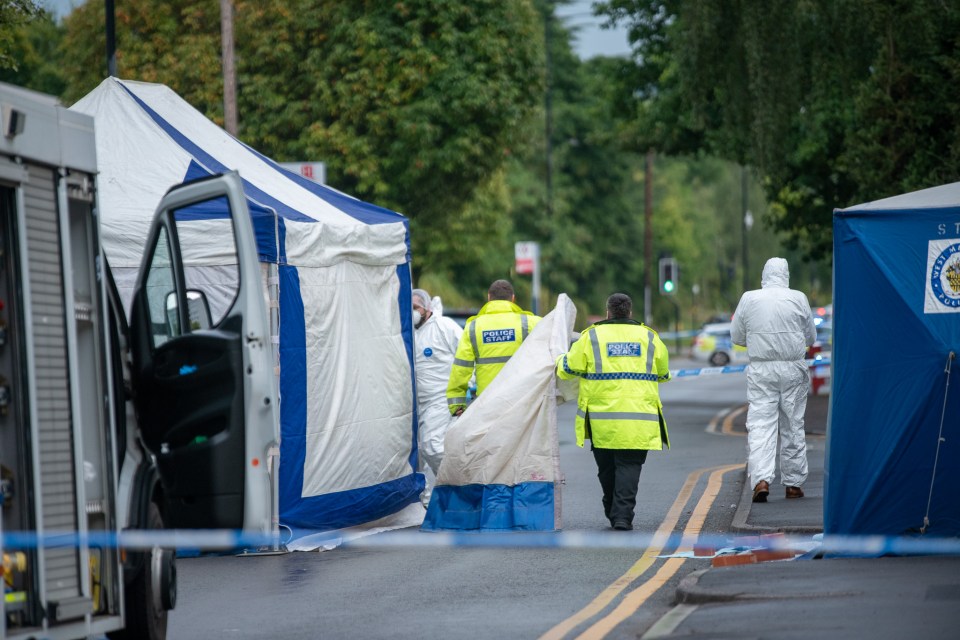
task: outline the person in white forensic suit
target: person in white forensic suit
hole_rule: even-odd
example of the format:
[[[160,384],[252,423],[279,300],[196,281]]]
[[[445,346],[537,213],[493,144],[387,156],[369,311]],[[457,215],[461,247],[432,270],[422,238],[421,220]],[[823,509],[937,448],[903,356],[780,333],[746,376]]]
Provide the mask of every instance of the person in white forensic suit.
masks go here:
[[[766,502],[774,478],[778,434],[780,439],[780,461],[781,479],[787,499],[803,497],[802,485],[806,482],[808,471],[804,425],[804,417],[809,386],[809,370],[805,361],[806,349],[816,340],[816,329],[809,301],[804,293],[789,288],[789,269],[786,259],[775,257],[767,261],[762,271],[761,289],[744,293],[734,314],[731,330],[732,343],[746,347],[749,360],[747,371],[747,393],[749,404],[747,419],[748,477],[754,488],[752,502]]]
[[[453,320],[443,316],[439,299],[432,299],[424,289],[414,289],[412,293],[413,315],[415,331],[416,371],[419,423],[418,435],[420,470],[426,475],[427,466],[436,478],[444,452],[444,438],[447,430],[455,419],[447,407],[446,390],[454,357],[463,329]],[[425,507],[429,502],[434,480],[429,478],[421,500]]]

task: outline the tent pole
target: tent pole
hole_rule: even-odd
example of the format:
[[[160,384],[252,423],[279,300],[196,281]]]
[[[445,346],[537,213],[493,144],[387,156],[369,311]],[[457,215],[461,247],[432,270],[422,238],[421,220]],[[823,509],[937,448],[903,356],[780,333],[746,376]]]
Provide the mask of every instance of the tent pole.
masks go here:
[[[946,379],[944,400],[935,456],[926,511],[924,517],[924,523],[920,530],[921,534],[925,534],[929,524],[929,516],[931,503],[941,444],[944,440],[942,435],[949,388],[950,377],[952,366],[952,362],[955,357],[955,353],[951,351],[947,358],[945,369]]]

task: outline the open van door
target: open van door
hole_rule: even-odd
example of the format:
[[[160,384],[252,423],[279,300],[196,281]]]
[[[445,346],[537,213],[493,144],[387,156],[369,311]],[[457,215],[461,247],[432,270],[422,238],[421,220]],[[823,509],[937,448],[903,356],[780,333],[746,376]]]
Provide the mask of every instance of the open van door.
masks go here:
[[[141,439],[156,459],[165,495],[164,520],[173,528],[241,528],[250,533],[271,534],[274,507],[267,460],[278,441],[277,399],[273,356],[264,291],[254,232],[239,174],[233,172],[177,186],[165,195],[156,211],[132,301],[130,329],[135,403]]]

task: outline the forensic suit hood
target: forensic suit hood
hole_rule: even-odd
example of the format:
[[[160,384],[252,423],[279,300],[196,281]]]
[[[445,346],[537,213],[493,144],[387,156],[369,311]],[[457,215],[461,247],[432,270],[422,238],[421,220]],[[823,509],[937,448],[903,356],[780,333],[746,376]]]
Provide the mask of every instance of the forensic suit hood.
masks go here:
[[[765,265],[762,273],[761,288],[774,287],[789,287],[789,268],[786,259],[774,257],[768,260]]]
[[[804,359],[807,347],[816,340],[816,329],[808,300],[802,292],[789,289],[789,269],[786,259],[774,257],[768,260],[763,269],[760,290],[749,291],[744,294],[735,312],[731,329],[731,337],[734,344],[747,347],[748,356],[751,363],[766,361],[799,361]]]

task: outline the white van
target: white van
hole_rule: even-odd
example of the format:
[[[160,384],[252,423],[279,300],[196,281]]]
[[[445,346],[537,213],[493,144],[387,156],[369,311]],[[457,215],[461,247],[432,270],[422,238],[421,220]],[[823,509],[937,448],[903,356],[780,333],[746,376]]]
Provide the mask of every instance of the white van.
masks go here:
[[[176,605],[176,574],[173,550],[156,547],[127,552],[116,545],[118,533],[129,529],[226,528],[271,535],[276,509],[267,461],[277,445],[277,404],[269,330],[252,225],[238,174],[228,174],[172,188],[161,202],[153,222],[128,325],[100,243],[93,119],[66,109],[51,97],[0,83],[0,415],[0,542],[5,578],[0,637],[11,639],[109,637],[163,639],[168,611]],[[228,213],[216,222],[223,239],[234,239],[228,266],[235,276],[230,302],[212,311],[202,282],[195,282],[182,266],[180,232],[197,219],[189,213],[212,201]]]

